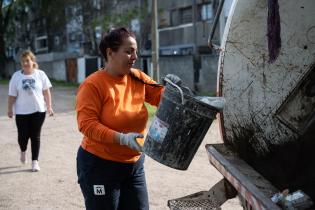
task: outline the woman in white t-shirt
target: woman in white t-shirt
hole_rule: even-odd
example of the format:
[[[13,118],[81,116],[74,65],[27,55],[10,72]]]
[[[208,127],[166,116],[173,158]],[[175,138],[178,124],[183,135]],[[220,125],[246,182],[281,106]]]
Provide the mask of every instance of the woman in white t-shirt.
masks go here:
[[[39,151],[40,147],[40,138],[41,128],[45,119],[45,113],[48,112],[49,116],[53,116],[54,113],[52,107],[50,88],[52,87],[51,83],[44,71],[38,69],[35,56],[31,51],[27,50],[21,55],[21,63],[22,69],[14,73],[9,84],[8,113],[8,117],[12,118],[14,114],[18,132],[18,141],[21,151],[20,160],[24,165],[27,161],[26,154],[28,140],[31,139],[32,163],[32,171],[39,171],[40,169],[38,162]]]

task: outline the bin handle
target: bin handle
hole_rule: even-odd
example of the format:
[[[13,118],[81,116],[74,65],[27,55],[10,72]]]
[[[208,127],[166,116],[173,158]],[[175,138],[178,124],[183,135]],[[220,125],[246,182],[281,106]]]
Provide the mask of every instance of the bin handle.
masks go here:
[[[195,95],[193,91],[188,87],[187,86],[183,86],[184,89],[188,90],[188,91],[191,96]]]
[[[177,85],[167,78],[163,78],[165,79],[163,80],[167,82],[178,89],[180,93],[181,97],[181,102],[183,106],[185,103],[184,98],[184,94],[181,88]]]
[[[220,48],[220,47],[212,43],[212,38],[213,40],[215,30],[221,13],[222,11],[222,10],[225,0],[220,0],[219,3],[219,5],[217,10],[215,16],[210,32],[208,39],[208,47],[211,48],[216,49],[214,50],[219,50]]]

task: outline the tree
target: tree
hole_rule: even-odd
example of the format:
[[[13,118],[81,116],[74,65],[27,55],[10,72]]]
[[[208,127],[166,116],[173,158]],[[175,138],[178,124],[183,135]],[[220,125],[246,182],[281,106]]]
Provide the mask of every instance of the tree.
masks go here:
[[[15,29],[15,25],[18,20],[22,20],[26,18],[27,16],[27,12],[26,8],[31,4],[32,0],[0,0],[0,55],[0,77],[6,77],[5,68],[7,60],[8,60],[6,54],[6,49],[8,46],[8,41],[13,40],[14,40]]]
[[[0,44],[0,77],[5,77],[5,72],[6,56],[5,37],[5,33],[7,32],[8,26],[12,16],[12,12],[14,3],[14,1],[8,1],[0,0]]]
[[[82,24],[83,43],[85,46],[85,53],[92,55],[98,54],[98,43],[101,37],[100,31],[95,32],[101,28],[103,32],[108,31],[109,27],[126,26],[130,26],[130,21],[135,18],[142,19],[141,14],[144,8],[139,8],[141,2],[137,0],[95,0],[91,1],[81,0],[57,0],[53,1],[47,0],[0,0],[1,11],[0,12],[0,76],[4,76],[5,72],[6,54],[5,52],[8,47],[13,48],[17,51],[17,49],[23,49],[30,48],[34,50],[34,44],[38,36],[47,36],[48,51],[64,51],[67,45],[59,45],[58,50],[54,44],[56,36],[64,41],[67,39],[65,31],[67,25],[71,19],[78,18]],[[69,18],[69,12],[73,17]]]
[[[136,17],[141,18],[140,15],[143,9],[144,8],[138,8],[136,5],[138,1],[132,0],[118,0],[114,1],[110,0],[92,1],[100,3],[98,5],[89,1],[83,0],[78,0],[78,5],[82,8],[83,28],[84,39],[85,47],[85,52],[89,54],[94,55],[98,54],[98,43],[101,37],[96,37],[96,27],[100,27],[103,32],[107,32],[111,27],[124,26],[130,26],[130,21]]]
[[[39,4],[33,6],[35,11],[35,17],[39,20],[45,20],[43,26],[43,27],[48,39],[48,47],[49,51],[55,51],[54,46],[54,37],[57,35],[61,36],[65,36],[65,27],[67,22],[65,14],[65,8],[68,8],[67,7],[75,2],[74,0],[53,0],[55,1],[47,0],[39,0]]]
[[[0,77],[5,77],[5,67],[7,60],[6,53],[6,49],[12,44],[13,47],[22,48],[32,48],[34,37],[31,35],[43,33],[48,36],[48,49],[53,51],[54,36],[52,36],[57,34],[64,35],[64,27],[66,23],[65,14],[65,10],[66,6],[76,1],[73,0],[57,0],[53,1],[47,0],[0,0],[0,7],[2,8],[0,11]],[[38,22],[40,26],[38,29],[37,24]]]

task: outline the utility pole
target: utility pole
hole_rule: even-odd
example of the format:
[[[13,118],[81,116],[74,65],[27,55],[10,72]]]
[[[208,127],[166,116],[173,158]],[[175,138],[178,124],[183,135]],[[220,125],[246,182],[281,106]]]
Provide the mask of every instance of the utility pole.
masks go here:
[[[152,55],[153,79],[157,82],[159,83],[159,76],[160,78],[159,71],[159,42],[158,29],[157,31],[158,26],[157,15],[157,0],[152,0],[152,29],[151,33],[152,51]]]
[[[196,0],[192,0],[193,5],[192,10],[193,8],[193,18],[194,42],[194,47],[193,60],[194,76],[193,80],[194,88],[195,91],[198,91],[198,87],[200,72],[201,64],[199,52],[198,46],[198,42],[197,23],[197,17],[198,13],[197,8],[197,2]]]

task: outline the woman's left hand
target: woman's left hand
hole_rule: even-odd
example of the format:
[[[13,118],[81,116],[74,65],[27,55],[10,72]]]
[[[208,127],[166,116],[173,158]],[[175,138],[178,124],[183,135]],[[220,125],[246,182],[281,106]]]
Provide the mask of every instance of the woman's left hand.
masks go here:
[[[53,116],[54,114],[54,112],[52,108],[48,108],[47,111],[49,115],[49,116]]]

